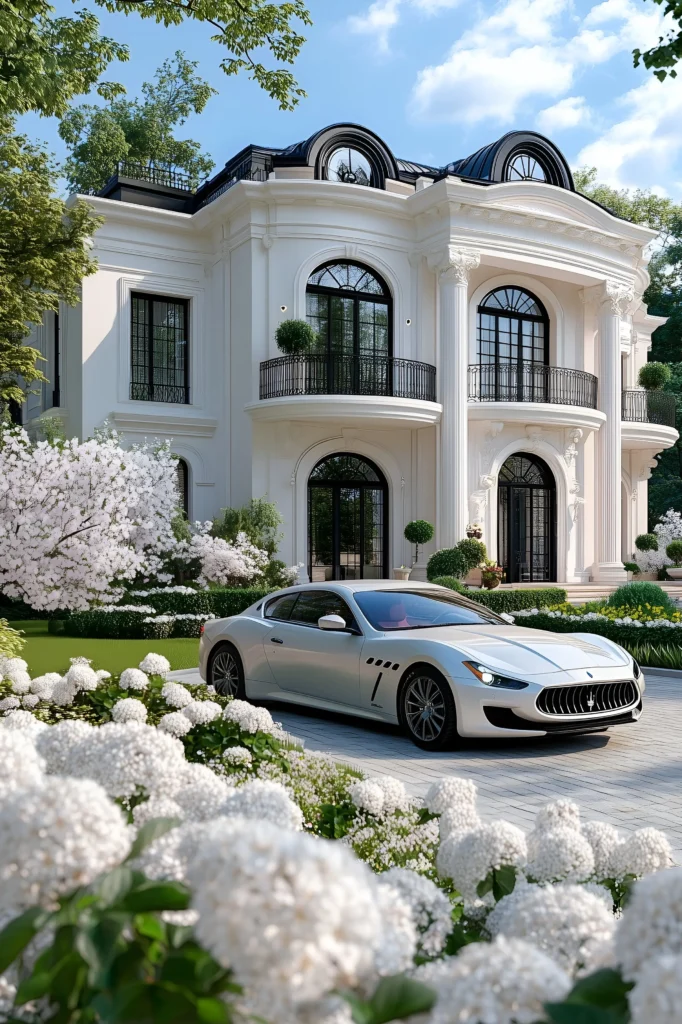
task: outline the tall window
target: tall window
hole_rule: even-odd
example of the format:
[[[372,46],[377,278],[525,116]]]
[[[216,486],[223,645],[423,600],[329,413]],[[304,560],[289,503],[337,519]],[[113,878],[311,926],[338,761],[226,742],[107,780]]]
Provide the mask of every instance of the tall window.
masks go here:
[[[493,290],[485,296],[478,309],[477,324],[478,367],[480,398],[504,401],[542,400],[541,392],[547,388],[547,377],[544,367],[548,364],[549,348],[548,318],[543,306],[531,293],[515,287],[504,287]]]
[[[312,582],[334,580],[379,579],[385,577],[388,560],[388,538],[386,525],[388,490],[384,476],[375,464],[357,455],[345,453],[329,456],[318,463],[309,477],[308,491],[309,577]]]
[[[307,285],[307,318],[317,335],[313,354],[320,357],[320,369],[327,377],[327,393],[365,393],[373,394],[390,393],[390,361],[392,346],[392,309],[390,293],[382,279],[368,268],[353,262],[326,263],[312,274]]]
[[[130,399],[189,404],[188,319],[189,310],[187,301],[152,295],[133,294],[131,314],[131,380]]]
[[[189,471],[187,463],[183,458],[176,459],[176,471],[177,475],[176,480],[179,503],[186,517],[189,518]]]
[[[501,468],[498,479],[498,561],[505,568],[505,582],[546,582],[556,579],[556,506],[554,477],[544,460],[532,454],[518,453],[509,457]]]

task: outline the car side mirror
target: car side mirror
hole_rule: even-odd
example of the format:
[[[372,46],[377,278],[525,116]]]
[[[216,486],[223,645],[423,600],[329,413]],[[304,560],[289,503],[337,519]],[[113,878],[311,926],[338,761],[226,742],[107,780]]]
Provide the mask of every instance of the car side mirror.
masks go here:
[[[318,627],[324,630],[343,630],[347,629],[345,620],[340,615],[334,614],[329,614],[320,617],[318,620]]]
[[[515,620],[513,616],[505,612],[501,612],[500,617],[510,624],[514,624]]]

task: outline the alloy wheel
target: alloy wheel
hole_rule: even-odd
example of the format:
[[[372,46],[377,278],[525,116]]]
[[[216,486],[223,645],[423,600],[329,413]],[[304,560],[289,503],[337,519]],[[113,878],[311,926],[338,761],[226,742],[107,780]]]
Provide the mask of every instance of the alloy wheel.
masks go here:
[[[437,739],[443,728],[446,718],[446,707],[444,697],[437,683],[430,676],[418,676],[410,681],[405,696],[405,716],[410,731],[420,740],[428,742]]]
[[[240,679],[239,669],[236,660],[230,651],[220,651],[213,660],[211,671],[211,681],[217,692],[225,696],[236,696],[239,687]]]

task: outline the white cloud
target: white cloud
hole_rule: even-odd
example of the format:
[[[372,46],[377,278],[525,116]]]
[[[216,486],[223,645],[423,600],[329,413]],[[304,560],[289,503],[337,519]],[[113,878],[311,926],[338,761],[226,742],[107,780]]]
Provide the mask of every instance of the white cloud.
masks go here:
[[[443,63],[425,68],[418,73],[411,100],[412,113],[423,118],[471,123],[485,118],[503,124],[512,123],[525,103],[533,97],[558,98],[570,89],[577,73],[585,67],[604,63],[619,52],[655,42],[663,32],[663,20],[658,6],[650,5],[643,11],[631,0],[606,0],[591,9],[581,23],[569,22],[570,0],[508,0],[503,6],[462,34]],[[540,117],[560,127],[567,126],[566,118],[577,124],[578,108],[566,109],[557,104],[542,111]]]
[[[659,189],[662,181],[667,180],[673,171],[675,161],[682,151],[682,77],[668,78],[662,83],[650,76],[644,84],[628,92],[620,102],[627,115],[612,126],[599,138],[583,148],[578,157],[579,165],[597,166],[600,180],[617,187],[638,185]]]
[[[436,14],[443,10],[455,8],[461,4],[463,0],[412,0],[413,6],[429,14]]]
[[[375,37],[379,51],[385,53],[389,51],[389,35],[391,30],[399,22],[399,8],[401,0],[375,0],[364,15],[353,15],[348,18],[348,25],[351,31],[356,33],[371,35]]]
[[[584,96],[573,96],[564,98],[555,104],[540,111],[537,117],[537,123],[541,131],[549,135],[556,131],[572,128],[586,123],[590,120],[591,113]]]

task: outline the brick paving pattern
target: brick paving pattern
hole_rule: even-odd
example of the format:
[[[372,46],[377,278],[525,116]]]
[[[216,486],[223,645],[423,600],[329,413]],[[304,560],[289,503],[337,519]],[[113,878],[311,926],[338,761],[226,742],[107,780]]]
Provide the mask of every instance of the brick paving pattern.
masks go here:
[[[349,717],[296,708],[282,703],[268,705],[275,718],[290,732],[305,741],[306,749],[327,752],[340,760],[354,764],[370,774],[389,774],[401,779],[412,793],[422,796],[432,780],[451,773],[474,779],[479,789],[479,811],[485,820],[502,817],[529,831],[537,808],[556,796],[572,798],[581,805],[584,820],[607,820],[626,833],[649,825],[664,830],[682,859],[682,674],[656,674],[652,669],[645,672],[647,683],[643,716],[636,724],[617,727],[605,733],[583,736],[543,738],[531,741],[465,741],[461,749],[445,753],[429,753],[418,749],[398,729]],[[171,673],[172,678],[198,681],[197,670]]]

